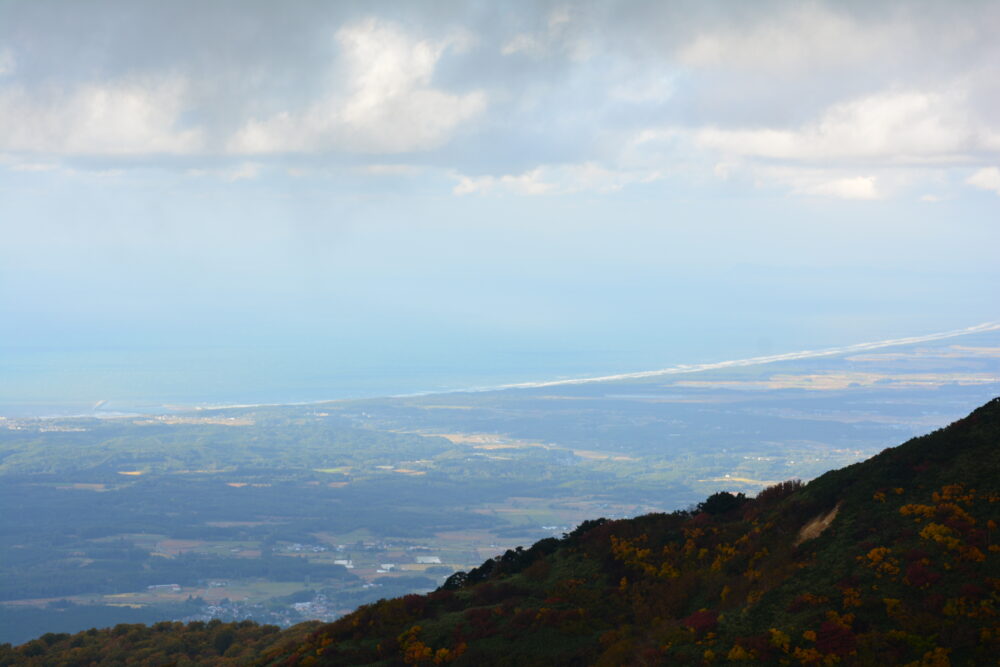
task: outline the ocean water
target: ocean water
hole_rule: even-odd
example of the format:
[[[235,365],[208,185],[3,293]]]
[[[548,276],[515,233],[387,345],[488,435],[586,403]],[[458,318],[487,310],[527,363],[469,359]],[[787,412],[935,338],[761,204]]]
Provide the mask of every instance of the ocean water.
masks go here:
[[[772,360],[806,358],[903,345],[998,345],[1000,324],[988,323],[966,328],[905,338],[834,341],[836,345],[798,345],[771,346],[751,343],[744,338],[724,346],[707,337],[686,344],[633,341],[615,348],[595,340],[560,340],[517,346],[453,338],[442,344],[399,345],[373,339],[364,344],[312,341],[308,344],[77,347],[27,346],[0,348],[0,417],[32,417],[162,412],[214,406],[305,403],[329,400],[483,389],[518,383],[545,382],[649,371],[680,365],[738,366],[759,363],[761,354]]]
[[[281,404],[484,388],[517,382],[550,380],[642,369],[643,360],[622,352],[593,350],[582,353],[555,349],[543,350],[424,352],[419,357],[404,350],[374,350],[344,354],[335,349],[248,346],[244,347],[56,348],[50,347],[7,349],[0,358],[0,417],[30,417],[160,412],[198,407],[256,404]]]

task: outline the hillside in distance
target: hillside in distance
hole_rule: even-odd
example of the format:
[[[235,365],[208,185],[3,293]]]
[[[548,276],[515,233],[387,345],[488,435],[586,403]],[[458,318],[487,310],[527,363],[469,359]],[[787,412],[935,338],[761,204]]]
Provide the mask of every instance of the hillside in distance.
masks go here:
[[[457,665],[847,664],[994,665],[1000,646],[997,612],[1000,601],[1000,546],[996,530],[1000,513],[1000,397],[949,426],[804,484],[788,482],[769,487],[752,499],[720,491],[688,511],[649,514],[632,519],[588,521],[561,538],[546,538],[527,549],[513,549],[465,573],[455,573],[435,592],[379,601],[327,625],[305,624],[284,631],[248,623],[130,626],[70,635],[47,635],[19,647],[0,649],[0,664],[239,664],[272,665],[452,664]]]

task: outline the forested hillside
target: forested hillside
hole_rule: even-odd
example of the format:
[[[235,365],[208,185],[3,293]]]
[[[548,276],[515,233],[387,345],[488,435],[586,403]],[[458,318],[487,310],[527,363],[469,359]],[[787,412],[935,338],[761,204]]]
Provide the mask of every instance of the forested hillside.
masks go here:
[[[282,633],[260,626],[127,626],[75,635],[49,635],[19,647],[0,649],[0,664],[164,664],[167,658],[179,664],[354,665],[367,664],[539,665],[708,664],[861,664],[968,665],[995,664],[1000,650],[1000,539],[1000,399],[995,399],[959,422],[803,485],[793,481],[773,486],[753,498],[719,492],[688,511],[612,521],[601,519],[586,522],[562,538],[545,539],[526,549],[511,550],[467,573],[456,573],[436,592],[380,601],[327,625],[298,626]]]

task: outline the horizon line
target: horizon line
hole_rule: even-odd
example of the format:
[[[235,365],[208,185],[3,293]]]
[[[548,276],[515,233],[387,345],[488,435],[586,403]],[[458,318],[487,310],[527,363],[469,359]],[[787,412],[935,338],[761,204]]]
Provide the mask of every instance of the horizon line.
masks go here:
[[[753,366],[785,361],[833,356],[850,353],[952,338],[991,331],[1000,330],[1000,322],[985,322],[969,327],[924,335],[860,343],[817,350],[809,350],[699,364],[682,364],[657,370],[630,372],[617,374],[555,380],[526,382],[454,389],[423,391],[364,398],[343,398],[287,403],[269,403],[194,407],[194,411],[201,411],[243,408],[320,405],[330,403],[363,400],[392,399],[466,393],[480,393],[513,389],[524,389],[605,382],[701,372],[720,368]]]
[[[199,412],[232,409],[242,409],[320,405],[339,402],[412,397],[538,388],[569,385],[586,384],[694,373],[725,368],[754,366],[786,361],[825,357],[946,339],[979,333],[1000,330],[1000,322],[985,322],[965,328],[923,335],[859,343],[816,350],[807,350],[715,362],[696,364],[681,364],[661,369],[596,376],[543,381],[535,381],[456,389],[436,390],[356,398],[336,398],[278,403],[268,403],[176,406],[161,406],[172,413]],[[124,418],[162,414],[154,412],[135,412],[110,415],[95,415],[101,418]],[[88,414],[30,417],[25,419],[59,419],[95,416],[92,412]]]
[[[817,350],[807,350],[716,362],[697,364],[681,364],[657,370],[641,371],[599,376],[545,381],[514,383],[471,391],[486,391],[525,388],[536,388],[565,385],[594,383],[692,373],[725,368],[761,365],[784,361],[825,357],[897,346],[927,342],[991,331],[1000,330],[1000,322],[985,322],[971,327],[924,335],[860,343]]]

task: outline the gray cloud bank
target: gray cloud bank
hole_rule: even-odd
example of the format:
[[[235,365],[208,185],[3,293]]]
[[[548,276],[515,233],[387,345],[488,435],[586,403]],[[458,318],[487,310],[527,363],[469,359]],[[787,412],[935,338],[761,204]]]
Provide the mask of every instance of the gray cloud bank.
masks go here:
[[[465,3],[63,2],[28,0],[0,4],[0,159],[12,168],[35,169],[79,160],[122,166],[139,163],[223,173],[228,178],[255,179],[266,166],[308,170],[327,165],[361,165],[375,177],[428,168],[449,175],[456,194],[547,194],[593,190],[607,192],[680,174],[783,188],[795,194],[875,199],[909,187],[931,188],[948,179],[1000,194],[1000,5],[994,2],[677,2]]]

